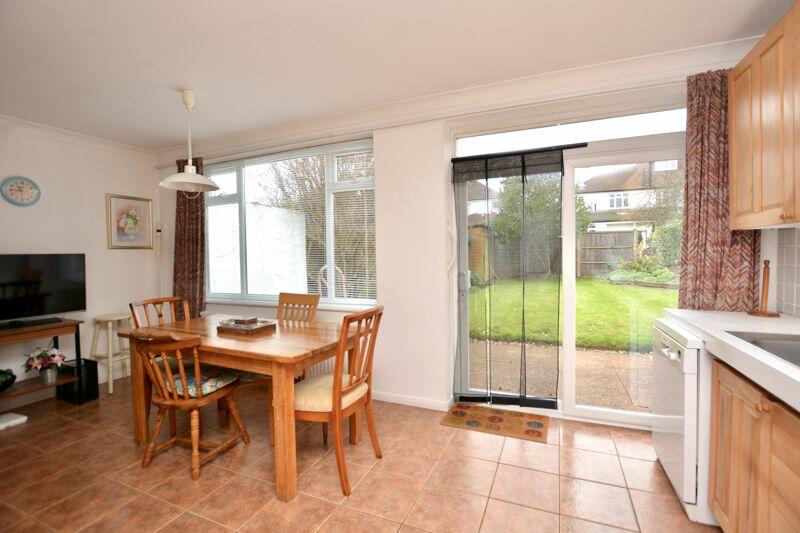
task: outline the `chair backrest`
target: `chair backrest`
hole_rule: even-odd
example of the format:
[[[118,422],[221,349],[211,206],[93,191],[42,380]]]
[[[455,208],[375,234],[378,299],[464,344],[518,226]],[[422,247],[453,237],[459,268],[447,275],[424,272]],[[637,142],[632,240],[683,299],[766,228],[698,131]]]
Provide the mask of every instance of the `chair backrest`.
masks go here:
[[[143,359],[146,373],[151,381],[157,400],[172,402],[177,402],[184,400],[202,399],[202,374],[197,350],[202,341],[199,337],[181,338],[169,334],[161,335],[151,333],[146,330],[133,331],[137,351]],[[187,370],[193,374],[196,391],[196,397],[190,396],[187,375]],[[176,372],[180,379],[181,387],[180,393],[176,385],[175,378]],[[175,366],[170,364],[170,360],[175,360]],[[185,367],[188,361],[189,367]]]
[[[341,397],[362,383],[367,383],[371,388],[372,367],[376,340],[383,312],[383,306],[377,306],[364,311],[348,315],[343,318],[334,372],[333,389],[333,405],[335,409],[341,407]],[[349,378],[343,379],[345,359],[348,350],[352,350],[353,365],[348,370]],[[349,339],[352,333],[353,335],[352,346]]]
[[[183,312],[184,319],[190,319],[188,298],[180,296],[154,298],[130,303],[129,305],[134,323],[136,328],[157,326],[176,321],[176,303]],[[140,318],[138,308],[142,309],[145,319],[144,323]],[[165,310],[169,310],[169,320],[165,319]]]
[[[313,322],[315,317],[320,298],[320,294],[306,294],[286,293],[280,292],[278,301],[277,320],[284,320],[308,322]]]

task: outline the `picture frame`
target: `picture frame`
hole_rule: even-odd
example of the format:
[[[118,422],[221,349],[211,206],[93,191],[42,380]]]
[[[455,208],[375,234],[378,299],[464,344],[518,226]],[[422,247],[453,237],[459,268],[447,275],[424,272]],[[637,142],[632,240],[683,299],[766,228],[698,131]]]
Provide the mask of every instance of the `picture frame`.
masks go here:
[[[106,194],[106,208],[107,244],[109,249],[153,249],[153,230],[152,199],[114,194]]]

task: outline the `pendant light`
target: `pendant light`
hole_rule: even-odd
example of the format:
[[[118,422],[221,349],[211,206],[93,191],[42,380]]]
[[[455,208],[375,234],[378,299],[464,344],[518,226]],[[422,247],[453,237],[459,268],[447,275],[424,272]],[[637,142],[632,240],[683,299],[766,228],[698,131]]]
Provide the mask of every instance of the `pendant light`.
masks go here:
[[[191,115],[192,109],[195,103],[195,95],[193,91],[189,89],[182,89],[181,92],[183,102],[187,110],[187,142],[188,152],[187,163],[184,168],[183,172],[170,175],[159,183],[161,187],[174,190],[197,193],[195,197],[201,193],[219,189],[218,185],[211,180],[202,175],[197,173],[196,168],[193,164],[191,136]]]

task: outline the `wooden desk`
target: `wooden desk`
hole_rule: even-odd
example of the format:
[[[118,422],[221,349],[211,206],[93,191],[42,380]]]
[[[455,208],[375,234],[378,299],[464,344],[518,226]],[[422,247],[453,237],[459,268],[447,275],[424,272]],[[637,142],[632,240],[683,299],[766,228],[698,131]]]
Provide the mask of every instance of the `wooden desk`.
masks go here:
[[[79,325],[84,321],[71,319],[65,319],[55,322],[0,329],[0,346],[14,344],[34,340],[52,338],[54,348],[59,348],[59,336],[66,335],[74,335],[76,376],[61,375],[54,383],[44,384],[41,379],[35,378],[17,382],[9,389],[0,394],[0,398],[9,398],[35,392],[46,388],[76,382],[77,392],[74,403],[82,404],[84,400],[82,378],[80,339]]]
[[[168,332],[190,336],[198,336],[203,340],[199,352],[201,361],[207,364],[272,376],[275,435],[275,451],[276,492],[280,500],[289,501],[296,496],[297,484],[294,397],[294,378],[304,369],[336,355],[341,325],[328,323],[279,322],[275,332],[253,335],[217,334],[216,327],[220,320],[237,317],[230,315],[210,315],[210,316],[176,322],[152,328],[141,328],[141,332],[152,331],[156,333]],[[134,432],[136,445],[147,443],[151,392],[151,385],[144,372],[143,363],[130,330],[119,330],[119,336],[130,339]],[[359,414],[350,417],[350,442],[358,443],[362,427]]]

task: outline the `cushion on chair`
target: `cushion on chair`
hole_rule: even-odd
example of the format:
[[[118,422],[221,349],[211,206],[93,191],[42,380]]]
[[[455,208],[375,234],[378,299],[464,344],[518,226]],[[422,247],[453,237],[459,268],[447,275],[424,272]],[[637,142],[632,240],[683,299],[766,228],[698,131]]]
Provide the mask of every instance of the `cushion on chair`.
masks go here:
[[[238,373],[217,367],[204,367],[202,377],[201,391],[203,395],[208,395],[234,382],[238,377]],[[186,377],[189,396],[193,398],[197,397],[197,389],[194,371],[188,371]],[[175,388],[179,395],[183,396],[183,387],[180,375],[174,375],[173,380]]]
[[[324,374],[305,379],[295,385],[295,409],[300,411],[317,412],[332,412],[333,374]],[[355,388],[342,396],[342,408],[348,407],[367,393],[369,386],[365,383],[361,383]],[[349,384],[350,375],[341,375],[343,389]]]

